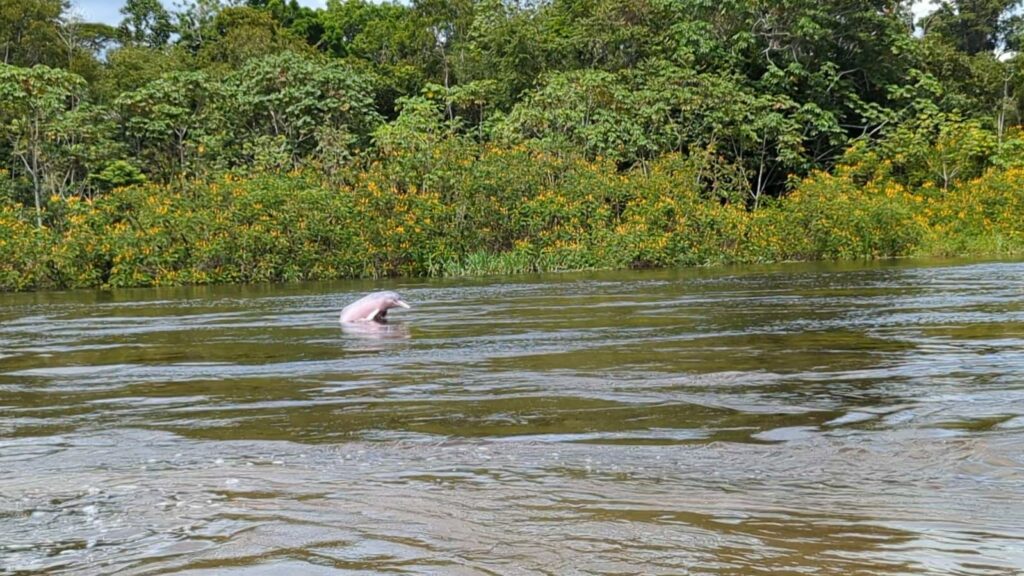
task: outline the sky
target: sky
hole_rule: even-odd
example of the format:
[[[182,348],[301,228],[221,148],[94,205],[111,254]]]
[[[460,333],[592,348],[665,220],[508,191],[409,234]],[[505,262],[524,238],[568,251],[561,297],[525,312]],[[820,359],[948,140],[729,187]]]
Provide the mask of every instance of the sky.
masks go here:
[[[117,24],[121,21],[120,9],[124,4],[124,0],[72,0],[72,4],[86,21],[98,21],[113,25]],[[920,17],[935,8],[928,0],[917,0],[914,6],[915,16]],[[299,0],[299,5],[323,8],[326,4],[326,0]],[[174,9],[175,2],[171,0],[161,0],[168,9]]]
[[[122,18],[119,12],[120,8],[125,4],[125,0],[71,0],[72,10],[81,15],[85,21],[97,21],[113,25],[119,24]],[[324,8],[327,0],[299,0],[299,5],[317,8]],[[181,0],[160,0],[170,10],[177,10],[176,4],[181,4]]]

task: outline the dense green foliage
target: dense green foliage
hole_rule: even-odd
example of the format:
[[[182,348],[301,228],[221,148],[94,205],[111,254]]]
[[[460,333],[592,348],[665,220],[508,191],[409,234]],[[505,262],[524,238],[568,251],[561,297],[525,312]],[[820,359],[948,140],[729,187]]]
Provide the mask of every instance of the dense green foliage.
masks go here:
[[[944,1],[914,29],[909,3],[896,0],[719,0],[540,0],[422,0],[406,3],[331,0],[319,11],[281,0],[199,0],[169,12],[157,0],[129,0],[117,28],[75,21],[63,0],[25,0],[0,3],[0,160],[0,289],[108,285],[115,286],[419,274],[424,275],[935,254],[1015,252],[1023,247],[1021,78],[1011,49],[1020,44],[1019,0]]]
[[[817,173],[802,181],[785,200],[770,200],[754,212],[739,204],[706,200],[694,164],[677,154],[662,157],[643,172],[620,173],[611,161],[591,162],[524,147],[473,149],[443,146],[435,161],[445,169],[420,173],[406,164],[410,158],[399,155],[344,176],[350,183],[338,185],[308,170],[243,178],[230,173],[205,181],[190,181],[181,187],[153,184],[118,188],[95,198],[51,197],[46,208],[53,227],[35,228],[29,210],[8,206],[0,210],[0,251],[9,256],[0,262],[0,286],[8,288],[163,285],[185,283],[276,281],[388,275],[443,275],[689,265],[790,260],[868,258],[918,254],[1011,253],[1024,249],[1024,168],[999,169],[945,191],[932,185],[911,190],[885,174],[862,182],[859,165],[844,166],[835,174]]]

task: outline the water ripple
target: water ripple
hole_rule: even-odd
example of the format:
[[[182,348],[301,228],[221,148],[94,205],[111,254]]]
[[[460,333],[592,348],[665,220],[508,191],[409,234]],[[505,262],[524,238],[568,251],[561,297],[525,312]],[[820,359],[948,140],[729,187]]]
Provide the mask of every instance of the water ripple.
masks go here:
[[[1024,570],[1024,263],[807,265],[738,269],[596,273],[503,279],[409,282],[390,285],[414,305],[385,329],[345,330],[335,322],[344,303],[379,286],[366,282],[0,295],[0,571],[7,573],[140,574],[412,573],[417,574],[750,574],[754,573],[1007,575]]]

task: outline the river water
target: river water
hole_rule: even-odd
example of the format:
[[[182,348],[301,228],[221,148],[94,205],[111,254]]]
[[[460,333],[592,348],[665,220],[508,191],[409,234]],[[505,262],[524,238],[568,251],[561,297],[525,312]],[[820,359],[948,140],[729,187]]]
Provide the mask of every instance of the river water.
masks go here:
[[[0,295],[0,572],[98,574],[1013,574],[1024,573],[1024,263],[917,263],[840,266],[821,265],[575,274],[474,280],[365,282]],[[386,329],[343,330],[336,321],[341,306],[369,290],[398,289],[414,309],[394,312]]]

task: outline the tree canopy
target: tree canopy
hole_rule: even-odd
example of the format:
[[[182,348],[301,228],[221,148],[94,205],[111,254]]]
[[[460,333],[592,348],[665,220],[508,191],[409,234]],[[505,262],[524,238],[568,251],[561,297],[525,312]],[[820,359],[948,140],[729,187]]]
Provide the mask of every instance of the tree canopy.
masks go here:
[[[0,145],[11,187],[27,199],[52,194],[94,194],[113,184],[96,176],[130,166],[149,179],[165,183],[245,167],[282,168],[369,161],[384,152],[373,136],[414,101],[437,106],[444,133],[479,145],[524,143],[561,154],[613,161],[619,170],[644,169],[665,154],[679,154],[707,164],[707,173],[731,173],[730,179],[707,180],[708,194],[756,205],[762,197],[783,195],[793,178],[841,164],[850,149],[879,149],[912,142],[932,144],[966,122],[1001,139],[1020,122],[1022,81],[1014,52],[1020,38],[1019,0],[942,0],[930,15],[915,23],[907,0],[625,0],[416,0],[410,1],[328,0],[325,9],[302,8],[293,0],[195,0],[168,11],[159,0],[127,0],[117,28],[77,21],[65,0],[22,0],[0,4],[0,48],[3,52],[2,92],[9,98]],[[26,166],[23,155],[31,148],[43,156],[80,158],[83,147],[91,147],[68,184],[65,165]],[[27,95],[28,79],[56,77],[50,92]],[[48,126],[27,149],[26,130],[33,122]],[[57,134],[89,134],[87,142]]]

